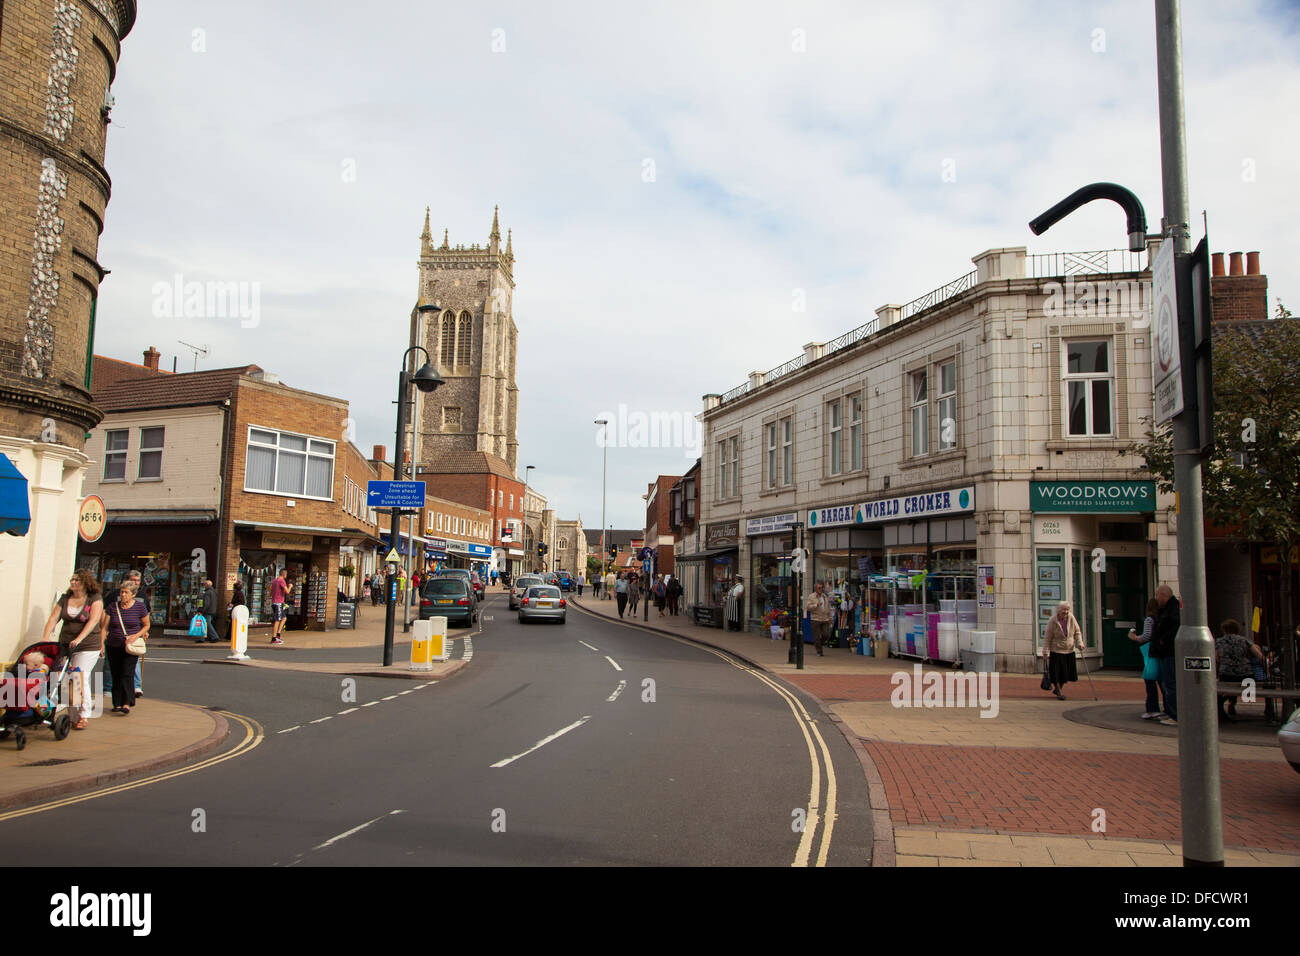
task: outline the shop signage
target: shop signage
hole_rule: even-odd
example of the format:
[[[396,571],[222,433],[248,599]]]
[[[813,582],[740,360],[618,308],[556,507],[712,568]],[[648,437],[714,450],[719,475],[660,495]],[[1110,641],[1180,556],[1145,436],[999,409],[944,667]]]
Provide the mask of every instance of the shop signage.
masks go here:
[[[807,517],[807,528],[812,529],[858,523],[862,523],[864,519],[861,505],[850,504],[810,510]]]
[[[88,543],[97,541],[103,534],[106,524],[106,510],[102,499],[95,495],[91,495],[84,499],[80,506],[78,522],[78,532],[81,539]]]
[[[1156,492],[1155,481],[1102,481],[1034,482],[1030,481],[1031,511],[1039,513],[1132,513],[1151,512],[1155,510]]]
[[[968,486],[930,493],[901,496],[870,501],[859,506],[863,517],[858,520],[868,522],[902,520],[913,518],[939,516],[971,512],[975,511],[975,491],[973,487]]]
[[[310,551],[312,547],[312,535],[302,535],[262,532],[262,546],[264,550]]]
[[[486,558],[490,558],[492,553],[492,549],[489,545],[473,544],[468,544],[468,552],[472,555]]]
[[[339,601],[336,605],[336,628],[350,628],[354,629],[356,625],[355,615],[356,605],[352,603]]]
[[[1269,547],[1262,547],[1260,550],[1260,563],[1266,565],[1277,565],[1279,562],[1279,549],[1273,545]],[[1290,559],[1293,566],[1300,566],[1300,547],[1293,546],[1290,550]]]
[[[754,536],[788,531],[798,518],[797,512],[777,515],[771,515],[748,519],[746,525],[746,535],[750,537]]]
[[[978,598],[978,608],[995,608],[994,565],[979,565],[977,569],[977,574],[976,578]]]
[[[737,545],[739,534],[739,519],[706,525],[706,549],[711,550],[717,548],[732,547]]]
[[[454,552],[459,552],[468,553],[469,549],[467,543],[460,541],[448,541],[446,550]]]
[[[447,540],[440,538],[426,538],[425,546],[426,550],[439,551],[447,551]]]

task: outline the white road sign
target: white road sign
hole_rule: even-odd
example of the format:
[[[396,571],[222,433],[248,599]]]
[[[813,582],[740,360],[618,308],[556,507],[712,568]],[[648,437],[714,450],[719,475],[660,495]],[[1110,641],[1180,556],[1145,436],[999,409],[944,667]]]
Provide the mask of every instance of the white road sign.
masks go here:
[[[1167,239],[1162,244],[1153,264],[1153,367],[1155,419],[1158,424],[1166,422],[1183,411],[1184,405],[1182,386],[1180,345],[1173,242]]]

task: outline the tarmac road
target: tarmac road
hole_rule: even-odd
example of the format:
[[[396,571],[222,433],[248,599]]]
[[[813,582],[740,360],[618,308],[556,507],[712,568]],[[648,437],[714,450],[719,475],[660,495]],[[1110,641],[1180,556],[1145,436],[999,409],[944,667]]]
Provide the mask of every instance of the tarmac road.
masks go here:
[[[855,754],[810,698],[721,654],[571,610],[566,623],[520,625],[500,593],[490,595],[470,666],[440,683],[370,678],[355,678],[355,699],[346,698],[342,677],[197,663],[207,651],[168,648],[146,664],[149,696],[224,708],[235,723],[227,758],[141,786],[0,822],[0,861],[63,866],[182,865],[330,866],[391,865],[867,865],[872,841],[866,782]]]

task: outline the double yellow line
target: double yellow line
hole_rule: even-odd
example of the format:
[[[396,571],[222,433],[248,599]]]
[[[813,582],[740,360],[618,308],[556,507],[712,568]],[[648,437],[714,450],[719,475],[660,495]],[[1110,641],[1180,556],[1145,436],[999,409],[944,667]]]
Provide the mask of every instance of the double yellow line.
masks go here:
[[[236,721],[246,729],[246,736],[234,747],[225,753],[203,760],[196,764],[133,781],[107,787],[79,795],[60,799],[22,809],[0,814],[0,822],[18,818],[162,782],[173,778],[205,769],[248,752],[259,745],[264,740],[264,729],[257,721],[228,711],[222,711],[222,716]]]

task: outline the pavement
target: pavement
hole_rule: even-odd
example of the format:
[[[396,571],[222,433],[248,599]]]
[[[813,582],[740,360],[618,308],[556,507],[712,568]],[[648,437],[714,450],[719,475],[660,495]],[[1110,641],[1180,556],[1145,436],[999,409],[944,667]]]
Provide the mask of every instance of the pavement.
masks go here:
[[[1038,675],[997,674],[996,689],[989,678],[985,706],[925,706],[924,694],[917,694],[914,706],[896,706],[890,696],[903,685],[892,677],[900,673],[920,691],[926,674],[955,674],[947,667],[923,667],[909,659],[881,660],[831,648],[821,657],[807,644],[804,671],[788,663],[788,643],[764,635],[697,626],[686,615],[660,617],[652,605],[647,623],[641,607],[631,623],[724,650],[813,695],[857,751],[869,783],[877,830],[874,866],[1178,866],[1182,863],[1177,729],[1141,719],[1146,689],[1138,676],[1095,674],[1067,688],[1064,703],[1040,690]],[[1286,763],[1276,742],[1276,727],[1264,724],[1261,704],[1239,704],[1239,721],[1221,725],[1220,761],[1225,857],[1228,866],[1300,866],[1300,776]],[[587,596],[570,599],[580,609],[617,620],[616,602]]]
[[[1181,864],[1177,731],[1139,719],[1145,688],[1137,677],[1098,675],[1069,687],[1065,703],[1041,692],[1037,676],[999,674],[979,706],[925,706],[901,707],[891,702],[898,672],[919,683],[912,660],[879,660],[832,648],[819,658],[808,644],[802,672],[787,662],[788,643],[750,632],[735,633],[694,625],[685,615],[660,617],[652,606],[648,623],[640,610],[633,624],[725,651],[802,689],[817,700],[857,753],[867,780],[876,827],[875,865],[925,866],[1050,865],[1093,866],[1176,866]],[[108,713],[58,743],[48,728],[31,728],[27,749],[18,753],[12,740],[0,742],[0,809],[22,806],[147,775],[195,760],[222,747],[233,728],[219,712],[145,697],[129,719]],[[1276,729],[1262,723],[1262,705],[1240,705],[1241,721],[1224,727],[1220,748],[1226,864],[1300,866],[1300,778],[1284,760],[1276,743]],[[434,671],[408,671],[404,646],[396,650],[397,665],[375,666],[373,650],[383,644],[383,609],[364,605],[355,631],[289,632],[284,646],[253,645],[251,662],[228,662],[225,645],[213,645],[209,663],[337,674],[441,679],[466,666],[464,659],[434,665]],[[289,650],[357,647],[352,660],[300,661]],[[617,620],[615,601],[570,595],[571,604],[582,611]],[[151,640],[151,650],[196,646],[186,637]],[[918,673],[943,675],[947,669],[928,667]]]
[[[169,702],[145,696],[127,719],[110,712],[91,718],[85,731],[71,731],[64,741],[55,741],[50,727],[27,727],[28,745],[18,752],[14,736],[0,742],[0,810],[29,806],[73,794],[138,779],[191,762],[220,750],[237,727],[218,712],[191,705]],[[284,635],[285,644],[273,647],[257,632],[248,649],[251,660],[230,661],[228,643],[199,645],[179,632],[149,639],[150,654],[169,649],[204,649],[208,654],[203,663],[351,676],[373,676],[425,681],[445,679],[468,664],[464,659],[432,664],[432,670],[409,670],[409,636],[403,634],[400,618],[395,631],[394,664],[387,668],[377,663],[384,640],[385,609],[364,604],[359,610],[356,629],[324,631],[291,631]],[[342,661],[298,660],[293,650],[355,649]],[[448,636],[458,639],[469,633],[457,628]]]

